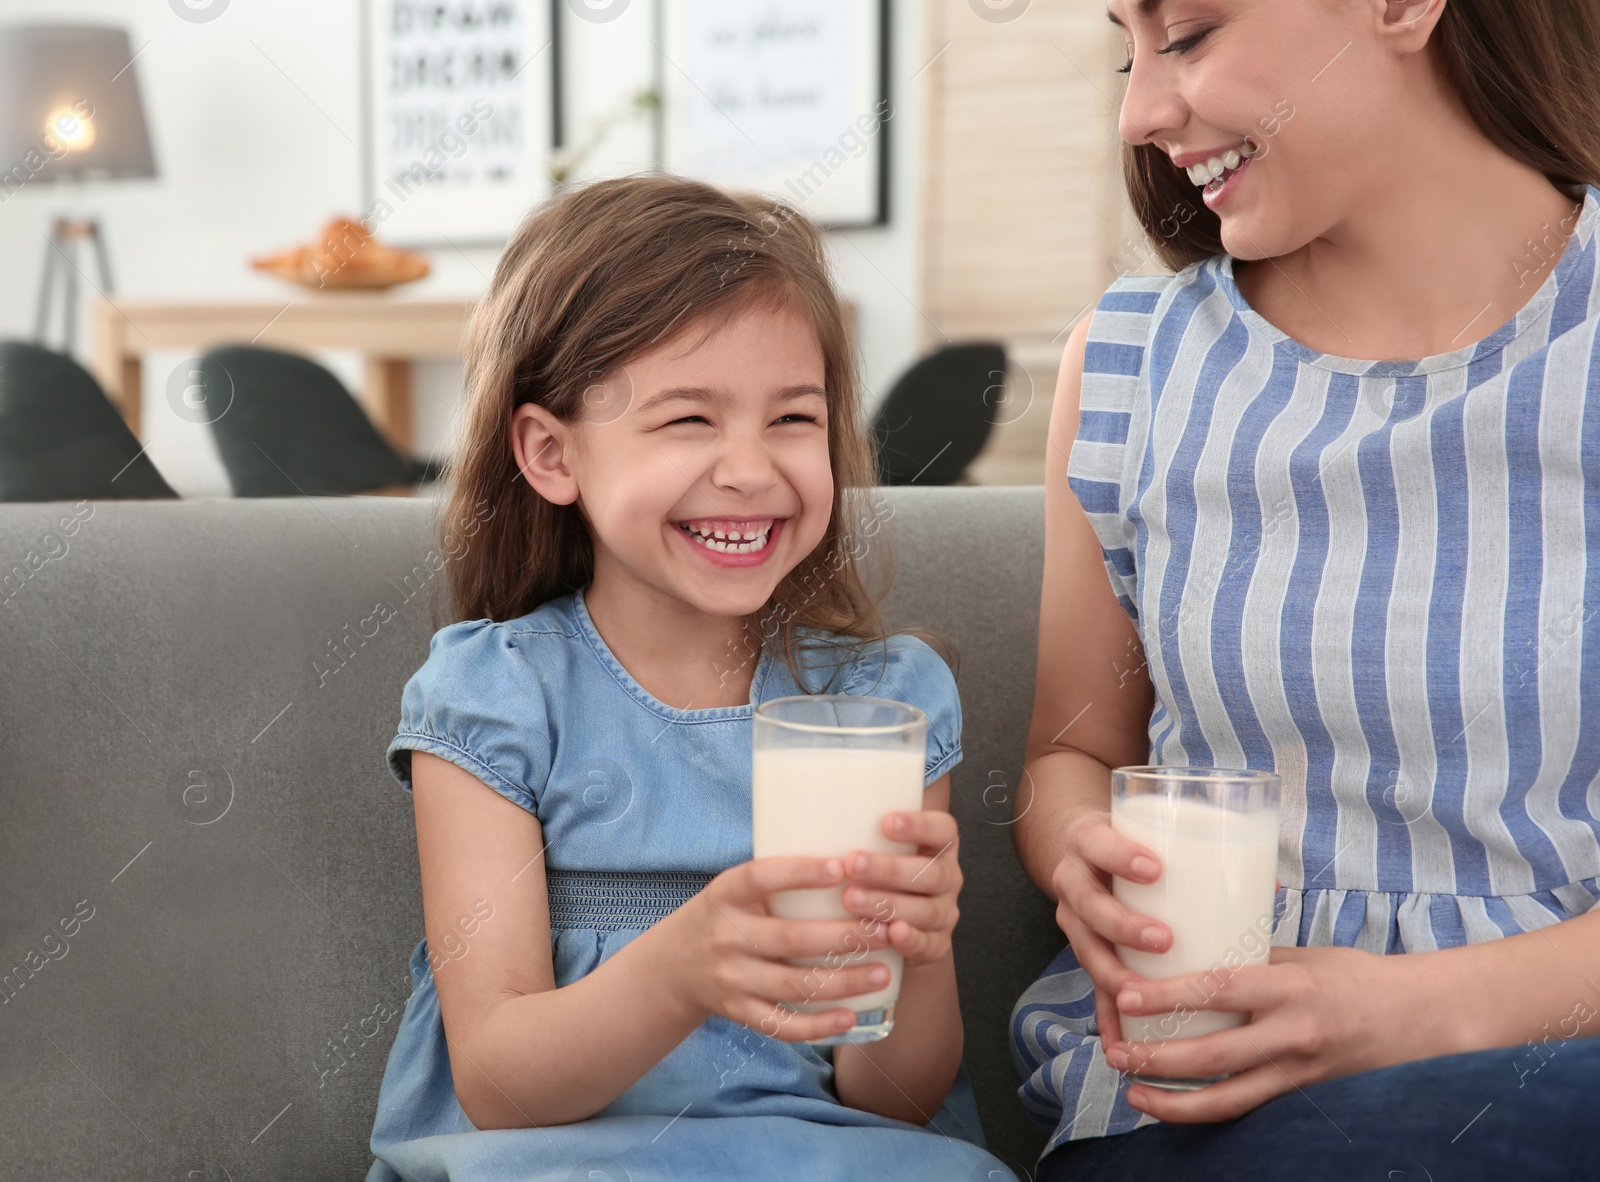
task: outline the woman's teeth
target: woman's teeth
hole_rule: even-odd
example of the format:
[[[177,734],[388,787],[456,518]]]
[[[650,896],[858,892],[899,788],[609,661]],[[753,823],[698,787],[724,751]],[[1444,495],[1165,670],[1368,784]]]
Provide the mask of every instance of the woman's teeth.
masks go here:
[[[710,549],[728,553],[748,553],[762,550],[767,545],[771,527],[771,523],[759,530],[746,531],[715,529],[686,525],[679,525],[696,542]]]
[[[1189,166],[1187,170],[1191,181],[1198,186],[1209,187],[1224,179],[1226,174],[1239,168],[1243,161],[1255,155],[1258,150],[1251,142],[1247,141],[1237,149],[1231,149],[1220,155]]]

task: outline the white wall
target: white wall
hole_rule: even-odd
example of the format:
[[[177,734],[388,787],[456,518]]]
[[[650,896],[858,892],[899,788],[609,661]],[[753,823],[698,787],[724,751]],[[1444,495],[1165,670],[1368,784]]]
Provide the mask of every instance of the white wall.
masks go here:
[[[247,257],[305,241],[333,214],[361,215],[360,0],[230,0],[221,16],[202,24],[182,19],[165,0],[0,0],[0,24],[85,21],[127,27],[160,175],[155,180],[90,184],[77,197],[51,186],[26,187],[0,207],[0,337],[30,337],[50,217],[66,208],[97,214],[108,241],[117,297],[288,298],[289,288],[248,268]],[[858,304],[863,368],[870,399],[876,399],[917,353],[918,154],[921,114],[922,20],[919,0],[894,0],[892,38],[891,213],[889,226],[833,234],[833,255],[841,291]],[[206,427],[184,423],[166,407],[167,376],[187,355],[156,350],[146,356],[142,433],[155,464],[184,495],[226,495],[228,487]],[[650,66],[649,53],[605,38],[609,25],[580,29],[567,64],[573,132]],[[418,366],[415,417],[418,451],[443,454],[459,391],[459,366],[443,360]],[[405,289],[410,295],[478,293],[486,286],[498,253],[494,248],[432,251],[433,275]],[[356,355],[336,351],[320,355],[352,387],[361,377]],[[609,167],[618,168],[644,141],[625,132],[612,141]],[[87,316],[80,320],[77,355],[89,356]],[[86,260],[80,264],[91,280],[99,277]]]

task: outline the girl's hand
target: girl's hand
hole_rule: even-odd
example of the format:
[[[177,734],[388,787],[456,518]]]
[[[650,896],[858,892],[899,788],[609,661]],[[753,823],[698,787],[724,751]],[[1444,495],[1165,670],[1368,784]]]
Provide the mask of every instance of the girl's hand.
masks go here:
[[[1420,959],[1416,956],[1386,956],[1343,947],[1272,947],[1267,965],[1246,965],[1230,972],[1226,967],[1159,980],[1129,976],[1115,1002],[1130,1015],[1164,1014],[1183,1007],[1250,1014],[1246,1025],[1195,1037],[1146,1042],[1106,1042],[1106,1058],[1115,1069],[1150,1075],[1202,1077],[1229,1074],[1230,1078],[1193,1092],[1175,1092],[1135,1085],[1128,1091],[1129,1104],[1166,1122],[1207,1122],[1232,1119],[1281,1094],[1307,1084],[1440,1053],[1434,1024],[1410,1002],[1422,993],[1410,975]]]
[[[1111,894],[1109,883],[1111,874],[1146,883],[1156,880],[1162,871],[1157,853],[1114,832],[1108,811],[1095,809],[1079,813],[1065,825],[1060,845],[1062,856],[1051,879],[1058,902],[1056,918],[1078,961],[1095,983],[1095,1004],[1100,1037],[1106,1046],[1122,1039],[1115,999],[1126,982],[1139,978],[1118,959],[1113,944],[1160,953],[1170,947],[1171,931],[1162,921],[1131,912]]]
[[[916,843],[917,853],[908,855],[855,851],[843,859],[848,880],[843,895],[844,906],[853,914],[888,925],[888,944],[901,952],[908,967],[939,961],[951,953],[951,934],[959,916],[956,899],[963,881],[958,860],[958,831],[954,817],[944,810],[887,813],[882,822],[882,830],[891,840]]]
[[[839,1033],[855,1023],[855,1013],[842,1007],[815,1014],[790,1012],[778,1002],[808,1003],[868,993],[889,983],[887,967],[860,961],[866,951],[887,946],[887,934],[880,923],[858,920],[789,920],[770,915],[766,897],[775,891],[836,886],[844,877],[839,859],[788,856],[757,859],[735,866],[716,876],[701,892],[656,926],[672,953],[668,971],[681,996],[701,1013],[719,1015],[785,1041],[803,1041]],[[789,958],[822,958],[825,963],[809,968],[784,963]]]

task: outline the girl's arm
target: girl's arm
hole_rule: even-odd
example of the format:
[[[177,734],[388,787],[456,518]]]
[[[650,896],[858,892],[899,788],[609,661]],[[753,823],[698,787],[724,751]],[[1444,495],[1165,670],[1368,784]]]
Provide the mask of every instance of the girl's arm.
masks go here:
[[[892,1032],[881,1041],[834,1048],[835,1087],[842,1104],[916,1124],[929,1123],[943,1103],[960,1066],[964,1037],[952,953],[947,949],[935,960],[905,967]],[[925,789],[922,809],[948,814],[950,789],[948,772]],[[869,889],[869,897],[859,913],[892,921],[890,910],[873,904],[879,893]],[[935,860],[955,862],[956,846],[952,846]]]
[[[554,983],[541,827],[537,819],[449,761],[418,751],[412,753],[413,789],[425,924],[457,1098],[469,1120],[479,1129],[543,1126],[587,1119],[618,1097],[714,1012],[756,1026],[772,1010],[772,998],[836,998],[870,990],[865,966],[847,966],[810,996],[791,981],[802,973],[765,958],[818,955],[862,937],[858,921],[787,921],[765,915],[764,896],[774,890],[832,885],[842,879],[842,866],[819,859],[769,858],[732,868],[666,919],[635,938],[592,972],[562,989]],[[849,1012],[835,1009],[821,1015],[795,1015],[778,1035],[786,1039],[817,1037],[840,1030]]]

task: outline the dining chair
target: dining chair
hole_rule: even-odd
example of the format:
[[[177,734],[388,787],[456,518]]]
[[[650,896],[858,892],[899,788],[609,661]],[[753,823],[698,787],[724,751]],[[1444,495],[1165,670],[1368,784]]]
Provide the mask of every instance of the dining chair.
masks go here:
[[[326,496],[402,491],[439,479],[445,469],[442,462],[405,456],[386,441],[340,379],[317,361],[299,354],[255,346],[239,345],[211,348],[200,359],[200,376],[212,411],[207,418],[235,496],[274,497],[300,494]]]
[[[1004,389],[1007,356],[1003,345],[991,342],[969,342],[943,347],[913,363],[895,382],[874,415],[873,430],[877,446],[878,481],[882,485],[950,485],[960,482],[968,465],[982,452],[992,429]]]
[[[68,355],[26,341],[0,341],[0,502],[24,502],[126,499],[174,499],[178,496],[143,450],[143,446],[93,376]]]

